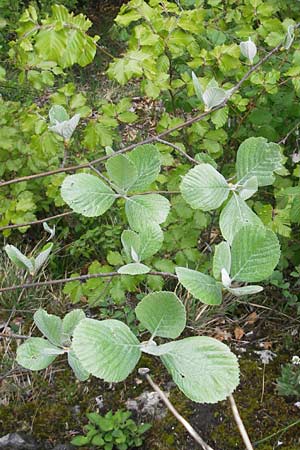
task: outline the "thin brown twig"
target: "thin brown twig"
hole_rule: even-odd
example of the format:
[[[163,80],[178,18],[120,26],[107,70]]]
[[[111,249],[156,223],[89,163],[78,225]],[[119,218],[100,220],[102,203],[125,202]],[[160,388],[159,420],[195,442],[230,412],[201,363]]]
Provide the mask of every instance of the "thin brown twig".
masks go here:
[[[131,144],[115,152],[114,155],[126,153],[140,145],[150,144],[155,142],[174,132],[178,131],[195,123],[200,121],[215,111],[222,109],[228,102],[231,96],[235,94],[240,88],[243,83],[262,65],[272,57],[275,53],[279,51],[282,46],[281,42],[269,52],[257,63],[251,67],[239,81],[231,90],[230,95],[220,104],[207,111],[205,111],[194,117],[192,117],[183,122],[156,135],[147,138],[137,143]],[[21,182],[40,178],[60,173],[68,172],[72,172],[80,169],[89,167],[91,165],[101,163],[110,158],[112,155],[106,155],[89,162],[62,168],[55,169],[50,171],[34,174],[0,182],[0,187]]]
[[[13,338],[18,339],[28,339],[30,336],[21,335],[13,333],[0,333],[0,339],[9,339]]]
[[[50,221],[54,219],[55,219],[67,216],[74,214],[74,211],[67,211],[69,212],[62,213],[52,216],[47,217],[43,219],[41,219],[34,221],[18,224],[13,224],[0,227],[0,232],[6,230],[20,228],[26,227],[39,224]],[[173,191],[153,190],[155,191],[150,191],[134,193],[133,195],[142,195],[157,194],[172,195],[176,195],[182,193],[179,191]]]
[[[55,219],[63,217],[68,216],[75,213],[73,211],[69,211],[67,212],[62,213],[52,216],[46,217],[46,218],[33,221],[19,224],[5,225],[7,226],[0,227],[0,232],[5,230],[19,228],[27,227],[28,226],[40,224]]]
[[[106,273],[102,273],[82,275],[74,277],[53,280],[49,280],[41,282],[36,282],[24,283],[24,284],[5,287],[0,288],[0,294],[3,293],[19,289],[26,289],[44,286],[49,286],[71,282],[76,281],[80,281],[82,282],[90,279],[99,278],[113,277],[118,276],[122,276],[123,274],[116,272],[108,272]],[[167,272],[151,271],[144,275],[161,276],[165,278],[172,278],[177,279],[177,275]]]
[[[151,386],[154,389],[170,411],[175,417],[184,427],[193,439],[201,446],[203,450],[214,450],[206,443],[192,426],[176,409],[164,393],[159,387],[152,379],[149,374],[149,368],[139,368],[139,374],[144,377]]]
[[[177,145],[172,143],[168,141],[166,141],[162,139],[157,139],[157,141],[172,148],[173,148],[183,155],[184,157],[190,161],[195,164],[199,164],[199,161],[196,160],[190,156],[183,150],[178,146]]]
[[[299,128],[300,124],[300,122],[296,122],[298,123],[277,143],[280,145],[281,144],[285,144],[290,135]]]

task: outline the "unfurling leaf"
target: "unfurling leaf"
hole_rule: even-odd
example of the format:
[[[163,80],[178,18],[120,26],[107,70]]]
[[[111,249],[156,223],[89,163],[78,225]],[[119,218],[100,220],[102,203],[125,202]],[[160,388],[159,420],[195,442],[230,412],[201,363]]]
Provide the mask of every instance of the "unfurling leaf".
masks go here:
[[[256,56],[257,52],[257,48],[254,42],[252,41],[250,37],[248,37],[250,38],[246,41],[240,43],[240,48],[242,55],[249,59],[250,63],[253,64],[254,57]]]

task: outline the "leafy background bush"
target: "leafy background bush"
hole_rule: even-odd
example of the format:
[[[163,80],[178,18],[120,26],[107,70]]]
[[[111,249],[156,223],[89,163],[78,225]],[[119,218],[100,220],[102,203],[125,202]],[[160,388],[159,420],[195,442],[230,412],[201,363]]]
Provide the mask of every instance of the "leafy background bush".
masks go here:
[[[229,91],[250,68],[249,62],[241,56],[239,43],[250,38],[257,44],[258,54],[253,63],[285,39],[289,26],[299,22],[298,2],[248,0],[242,1],[185,1],[181,3],[133,0],[123,5],[116,19],[111,36],[119,42],[108,51],[104,36],[98,39],[97,23],[93,29],[91,22],[78,14],[76,2],[43,2],[32,3],[28,10],[23,2],[1,3],[1,33],[2,59],[0,72],[2,96],[1,101],[0,177],[4,181],[17,177],[87,162],[102,156],[112,155],[112,151],[182,123],[203,109],[203,104],[196,94],[191,71],[204,89],[213,77],[222,89]],[[174,147],[161,141],[155,142],[155,148],[160,154],[162,170],[148,189],[152,191],[169,191],[170,213],[163,224],[164,240],[160,250],[142,262],[155,270],[174,274],[176,266],[186,267],[208,276],[214,275],[212,255],[222,240],[218,226],[221,210],[195,209],[186,196],[180,194],[180,182],[190,173],[191,163],[182,152],[199,162],[212,165],[228,180],[235,175],[235,160],[240,143],[251,137],[281,144],[282,165],[276,169],[271,183],[262,185],[256,194],[247,203],[267,229],[277,233],[282,249],[277,272],[271,276],[271,285],[281,287],[284,297],[284,312],[299,308],[299,239],[300,203],[298,143],[300,75],[298,33],[296,28],[296,39],[289,50],[282,49],[251,75],[225,106],[180,131],[175,131],[167,138]],[[57,221],[53,256],[48,263],[53,278],[114,271],[129,262],[120,238],[127,222],[122,199],[98,219],[71,214]],[[4,227],[2,243],[13,242],[23,250],[28,246],[30,255],[36,241],[35,229],[28,226],[15,229],[4,228],[9,225],[29,222],[66,211],[67,207],[60,194],[60,187],[66,175],[62,172],[45,178],[40,178],[0,187],[0,227]],[[132,310],[132,297],[141,299],[145,293],[175,288],[175,284],[158,276],[142,275],[92,279],[84,283],[77,281],[64,285],[66,301],[87,303],[106,317],[125,320],[137,335],[141,332]],[[49,112],[54,105],[63,105],[70,117],[80,113],[81,121],[67,147],[61,137],[49,130]],[[198,316],[197,293],[192,292],[191,320]],[[76,10],[73,16],[62,6],[52,8],[52,3]],[[91,65],[97,50],[97,64]],[[47,45],[49,38],[55,45]],[[192,289],[182,281],[183,286]]]

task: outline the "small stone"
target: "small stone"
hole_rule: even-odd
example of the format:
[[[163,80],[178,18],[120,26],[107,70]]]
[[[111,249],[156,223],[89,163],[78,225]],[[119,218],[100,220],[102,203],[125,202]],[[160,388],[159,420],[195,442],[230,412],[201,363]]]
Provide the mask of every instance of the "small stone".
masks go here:
[[[0,438],[0,449],[5,450],[37,450],[40,448],[38,444],[32,437],[20,432],[20,433],[16,432],[15,433],[11,433],[4,436]]]

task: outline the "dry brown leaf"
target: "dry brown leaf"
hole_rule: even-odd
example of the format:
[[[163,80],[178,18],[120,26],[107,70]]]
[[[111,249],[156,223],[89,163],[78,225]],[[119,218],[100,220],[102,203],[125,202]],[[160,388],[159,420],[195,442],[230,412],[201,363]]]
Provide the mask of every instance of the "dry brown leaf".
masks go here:
[[[252,325],[258,320],[258,316],[256,312],[255,311],[248,315],[248,316],[246,320],[246,324]]]
[[[267,341],[263,343],[263,348],[267,350],[272,348],[273,343],[271,341]]]
[[[239,327],[238,325],[234,330],[234,335],[236,340],[241,340],[245,333],[243,329],[244,328]]]

